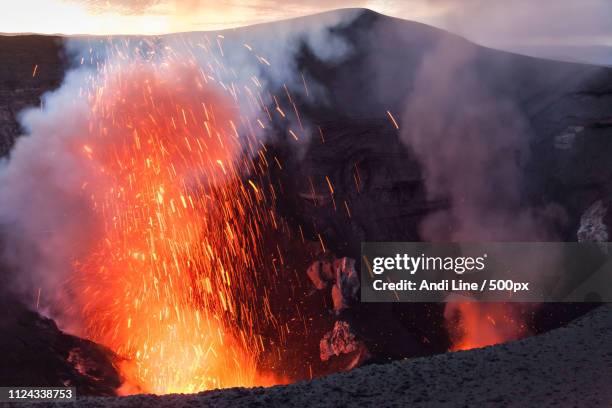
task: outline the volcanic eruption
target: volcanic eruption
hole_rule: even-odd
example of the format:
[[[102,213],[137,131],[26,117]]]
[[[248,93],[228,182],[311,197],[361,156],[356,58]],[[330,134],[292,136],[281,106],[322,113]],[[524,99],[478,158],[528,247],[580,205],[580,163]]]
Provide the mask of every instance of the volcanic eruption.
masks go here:
[[[547,223],[550,219],[530,210],[560,202],[570,219],[553,225],[555,239],[573,240],[575,227],[595,192],[570,200],[576,186],[556,179],[558,173],[533,171],[541,162],[558,160],[557,152],[529,144],[532,136],[564,131],[551,125],[558,118],[531,101],[581,88],[566,78],[593,73],[586,68],[486,50],[430,27],[391,19],[366,11],[338,16],[324,15],[331,28],[313,24],[313,18],[223,32],[136,38],[79,38],[66,40],[73,65],[61,86],[20,117],[23,131],[0,172],[3,261],[12,290],[37,313],[53,318],[62,330],[104,346],[122,378],[121,394],[193,392],[227,387],[269,385],[312,378],[374,362],[383,362],[490,345],[545,330],[571,319],[579,308],[546,306],[542,326],[531,327],[536,308],[470,304],[376,304],[358,301],[360,242],[459,239],[537,239],[532,216]],[[28,80],[36,81],[50,71],[43,63],[26,67]],[[311,24],[317,36],[297,34],[286,28]],[[459,56],[448,63],[438,45],[442,44]],[[575,111],[575,99],[552,111]],[[450,220],[462,220],[465,231],[449,228]],[[432,180],[449,181],[445,188],[432,189]],[[517,227],[515,213],[528,214]],[[594,183],[584,175],[585,189]],[[433,225],[440,234],[425,233]]]
[[[245,184],[241,181],[241,168],[253,168],[248,158],[241,155],[241,141],[236,129],[239,113],[232,100],[194,66],[171,64],[157,68],[137,63],[105,72],[90,98],[91,114],[88,120],[89,134],[79,140],[81,153],[93,179],[84,181],[82,194],[90,199],[92,211],[101,224],[91,252],[83,259],[76,259],[74,274],[66,283],[67,290],[74,293],[73,306],[83,320],[83,333],[86,337],[109,347],[127,360],[121,365],[129,384],[135,384],[140,391],[159,393],[176,392],[193,392],[212,388],[258,384],[256,362],[261,346],[253,331],[258,319],[253,287],[257,270],[261,265],[258,243],[269,218],[262,194],[252,180]]]
[[[221,387],[270,384],[272,377],[258,374],[257,363],[264,344],[255,331],[270,313],[260,306],[254,289],[263,264],[260,244],[262,231],[273,227],[273,209],[259,178],[266,166],[260,146],[253,132],[238,134],[247,121],[236,101],[210,74],[204,72],[193,60],[165,59],[160,63],[136,59],[115,59],[82,77],[78,87],[66,87],[71,105],[81,106],[79,110],[65,110],[59,116],[77,115],[76,124],[47,135],[50,159],[34,171],[43,171],[44,165],[54,166],[58,156],[69,162],[71,182],[49,194],[49,201],[63,200],[58,216],[69,207],[77,209],[71,216],[76,224],[60,225],[51,234],[74,232],[74,236],[53,235],[55,242],[82,236],[82,242],[62,242],[72,249],[59,255],[63,266],[70,265],[68,273],[56,277],[52,287],[39,283],[37,302],[49,308],[60,324],[78,335],[108,347],[117,354],[124,383],[120,393],[147,392],[157,393],[192,392]],[[51,131],[40,127],[44,114],[40,122],[33,118],[33,133]]]

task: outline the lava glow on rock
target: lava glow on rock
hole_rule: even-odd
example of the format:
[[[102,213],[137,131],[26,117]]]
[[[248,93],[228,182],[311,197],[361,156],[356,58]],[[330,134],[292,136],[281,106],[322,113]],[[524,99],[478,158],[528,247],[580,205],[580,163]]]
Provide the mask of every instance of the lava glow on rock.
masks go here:
[[[241,117],[235,101],[194,63],[180,62],[153,64],[142,61],[103,67],[92,79],[92,86],[86,96],[89,107],[89,130],[72,149],[82,157],[83,171],[90,179],[82,185],[82,194],[89,201],[98,225],[93,248],[84,258],[75,260],[73,274],[66,284],[73,296],[72,311],[82,319],[81,335],[109,347],[123,359],[119,368],[125,380],[121,393],[154,393],[191,392],[235,386],[272,385],[271,375],[258,373],[257,362],[264,344],[254,331],[257,321],[266,318],[255,302],[254,284],[261,257],[259,245],[262,230],[271,224],[272,214],[256,178],[259,165],[242,152],[250,148],[257,152],[248,136],[242,139],[237,129]]]

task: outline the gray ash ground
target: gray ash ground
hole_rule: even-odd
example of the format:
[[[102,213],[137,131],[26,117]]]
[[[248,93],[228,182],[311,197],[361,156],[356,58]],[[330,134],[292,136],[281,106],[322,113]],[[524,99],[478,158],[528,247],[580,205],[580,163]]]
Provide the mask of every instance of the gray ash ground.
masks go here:
[[[76,403],[18,405],[32,408],[72,406],[87,408],[170,407],[328,407],[466,407],[470,406],[491,407],[612,407],[612,305],[604,305],[566,326],[538,336],[514,342],[483,348],[360,368],[348,373],[336,374],[311,381],[267,388],[217,390],[193,395],[175,395],[159,396],[143,395],[127,397],[87,397],[79,399]]]

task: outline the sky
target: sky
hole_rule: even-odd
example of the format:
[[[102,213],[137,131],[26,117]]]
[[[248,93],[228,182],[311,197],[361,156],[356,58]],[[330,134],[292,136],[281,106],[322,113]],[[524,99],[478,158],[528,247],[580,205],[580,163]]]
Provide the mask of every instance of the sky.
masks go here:
[[[25,32],[75,34],[158,34],[172,32],[212,30],[235,27],[311,14],[338,8],[355,7],[366,7],[384,14],[425,23],[452,31],[480,44],[505,49],[532,49],[541,48],[562,50],[593,47],[612,47],[612,1],[607,0],[392,0],[14,0],[0,0],[0,32],[9,33]]]

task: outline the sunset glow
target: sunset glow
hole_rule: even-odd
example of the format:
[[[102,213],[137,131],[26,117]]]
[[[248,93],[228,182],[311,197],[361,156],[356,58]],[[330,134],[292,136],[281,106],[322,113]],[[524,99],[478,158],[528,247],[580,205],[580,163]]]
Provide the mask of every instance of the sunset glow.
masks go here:
[[[307,15],[339,8],[354,7],[367,7],[386,14],[397,14],[398,5],[392,2],[376,1],[361,1],[337,0],[326,3],[320,2],[282,2],[259,0],[244,1],[234,0],[225,1],[197,0],[147,0],[130,2],[126,0],[22,0],[4,8],[0,14],[0,33],[83,34],[99,35],[122,34],[160,34],[174,32],[219,30]],[[412,5],[409,18],[422,21],[427,20],[443,11],[446,7],[438,5],[432,6],[425,3]]]

